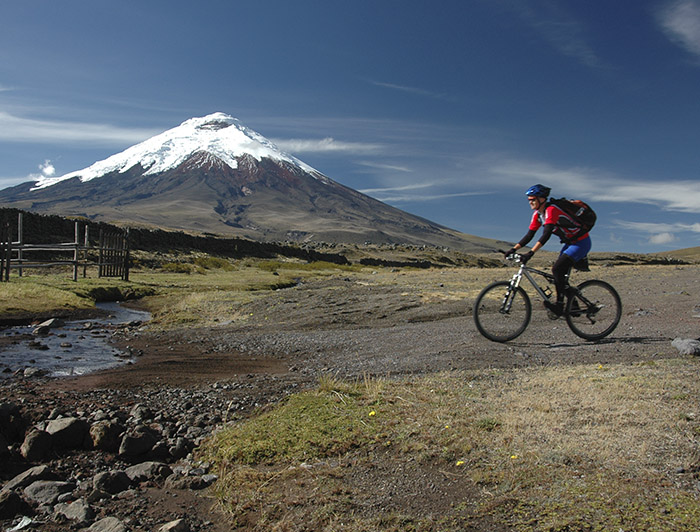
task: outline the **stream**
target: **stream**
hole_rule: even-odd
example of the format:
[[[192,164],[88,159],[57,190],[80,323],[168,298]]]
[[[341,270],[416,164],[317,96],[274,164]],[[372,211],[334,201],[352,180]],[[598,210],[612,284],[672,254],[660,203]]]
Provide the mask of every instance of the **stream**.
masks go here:
[[[119,303],[97,303],[96,307],[109,313],[104,317],[86,320],[68,321],[57,327],[52,327],[43,334],[35,334],[36,325],[11,327],[0,331],[0,335],[3,341],[0,345],[0,378],[12,376],[16,371],[30,369],[54,377],[81,375],[131,362],[131,356],[110,345],[109,341],[115,328],[127,324],[135,324],[150,321],[150,313],[122,307]]]

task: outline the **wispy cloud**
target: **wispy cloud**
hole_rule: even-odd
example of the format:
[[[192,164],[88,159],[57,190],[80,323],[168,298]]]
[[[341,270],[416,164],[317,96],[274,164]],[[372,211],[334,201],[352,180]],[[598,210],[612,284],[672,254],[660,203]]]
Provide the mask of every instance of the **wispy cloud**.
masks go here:
[[[684,48],[690,53],[700,57],[700,2],[696,0],[677,0],[668,4],[658,11],[658,18],[663,30],[670,39]]]
[[[414,203],[429,202],[462,197],[485,195],[485,192],[447,192],[440,194],[396,194],[376,193],[369,194],[378,200],[391,203]],[[366,191],[361,191],[364,193],[370,193]]]
[[[588,67],[597,68],[605,67],[598,55],[588,42],[586,38],[584,29],[580,22],[564,9],[561,4],[554,2],[538,3],[536,4],[526,1],[512,3],[512,8],[516,10],[530,26],[538,32],[557,52],[575,59]]]
[[[24,118],[0,111],[0,141],[13,142],[68,143],[79,142],[92,145],[103,145],[107,146],[129,144],[139,142],[163,131],[158,130],[127,128],[105,124],[85,123],[65,121],[55,121]]]
[[[379,170],[385,170],[398,172],[409,173],[413,172],[414,170],[408,167],[394,164],[374,162],[368,161],[359,161],[358,164],[365,167],[374,169]]]
[[[310,153],[328,153],[371,154],[380,152],[383,147],[381,144],[373,143],[353,142],[339,141],[330,137],[320,139],[269,139],[278,147],[283,150],[293,154]]]
[[[378,81],[370,80],[370,84],[380,87],[415,95],[434,99],[445,100],[450,100],[450,98],[445,94],[432,91],[421,88],[384,82]]]
[[[512,160],[494,165],[490,169],[492,177],[488,182],[496,184],[517,184],[541,182],[551,186],[562,195],[579,195],[602,202],[637,203],[656,205],[665,210],[690,213],[700,213],[700,181],[668,179],[664,176],[656,180],[640,181],[624,178],[595,168],[558,168],[542,163],[535,163]]]
[[[679,241],[677,233],[700,233],[700,223],[691,224],[675,223],[653,223],[616,220],[615,225],[625,230],[643,234],[648,242],[655,245],[668,245],[673,244]]]

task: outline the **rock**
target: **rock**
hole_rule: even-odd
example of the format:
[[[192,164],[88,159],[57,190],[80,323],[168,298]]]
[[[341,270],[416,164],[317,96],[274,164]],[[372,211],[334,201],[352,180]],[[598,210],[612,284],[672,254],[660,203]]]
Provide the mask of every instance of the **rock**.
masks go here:
[[[23,376],[27,378],[33,378],[46,376],[48,373],[47,371],[39,368],[30,367],[23,370]],[[48,349],[48,346],[41,346],[37,349]]]
[[[22,416],[19,406],[13,403],[5,402],[0,404],[0,432],[9,442],[21,440],[23,437],[28,424]]]
[[[121,457],[132,458],[144,455],[151,451],[158,441],[157,437],[153,431],[143,427],[132,432],[128,432],[123,436],[118,453]]]
[[[93,447],[96,449],[111,452],[118,452],[121,441],[120,437],[124,430],[124,427],[118,423],[111,421],[104,420],[97,422],[90,427],[89,432]]]
[[[89,523],[91,521],[95,518],[95,512],[89,504],[83,499],[79,499],[71,503],[60,503],[55,506],[55,515],[60,515],[80,525]]]
[[[18,515],[23,515],[29,513],[30,507],[22,497],[14,491],[0,491],[0,519],[11,519]]]
[[[672,346],[676,348],[683,355],[700,355],[700,341],[693,339],[687,339],[677,338],[672,341]]]
[[[86,532],[128,532],[127,527],[118,519],[114,517],[106,517],[95,522],[92,526],[84,530]]]
[[[172,521],[162,526],[158,530],[158,532],[190,532],[190,527],[184,519],[177,519],[179,520]]]
[[[4,469],[3,463],[5,458],[7,458],[10,454],[9,443],[5,437],[1,432],[0,434],[0,465]]]
[[[130,415],[135,421],[140,422],[148,421],[154,419],[154,414],[152,410],[146,406],[141,404],[137,404],[130,410]]]
[[[40,465],[29,469],[18,475],[5,484],[1,490],[6,491],[24,488],[37,481],[42,480],[54,480],[57,478],[50,470],[48,466],[44,465]]]
[[[76,486],[72,482],[45,480],[40,480],[32,483],[24,489],[25,496],[30,500],[40,505],[52,505],[56,503],[60,495],[72,492]]]
[[[52,446],[52,436],[46,431],[34,429],[28,432],[20,448],[21,455],[29,462],[37,462],[42,460],[49,452]]]
[[[93,486],[95,490],[102,491],[111,494],[117,494],[129,488],[131,484],[131,478],[123,471],[110,471],[98,473],[93,479]]]
[[[174,474],[166,479],[165,486],[170,489],[185,490],[190,490],[195,491],[205,489],[209,484],[200,476],[182,476]]]
[[[83,448],[89,433],[89,427],[86,421],[78,418],[70,417],[52,420],[47,424],[46,431],[52,436],[54,448],[71,449],[79,449]]]
[[[132,466],[126,469],[126,473],[133,483],[139,483],[154,480],[163,480],[172,474],[172,471],[170,467],[163,463],[157,462],[143,462],[143,463]]]
[[[52,318],[41,323],[37,325],[33,331],[33,335],[48,335],[51,329],[60,327],[64,325],[63,321],[57,318]]]
[[[185,457],[191,451],[194,446],[190,441],[182,437],[175,438],[174,444],[169,447],[169,453],[175,461]]]

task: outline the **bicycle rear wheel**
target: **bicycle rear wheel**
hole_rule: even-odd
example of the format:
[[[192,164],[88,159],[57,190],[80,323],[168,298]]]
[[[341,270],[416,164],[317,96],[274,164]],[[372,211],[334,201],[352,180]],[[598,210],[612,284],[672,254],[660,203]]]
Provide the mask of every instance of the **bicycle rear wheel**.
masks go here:
[[[575,334],[587,340],[599,340],[610,334],[616,327],[621,319],[622,307],[619,295],[611,285],[603,281],[597,280],[588,280],[577,286],[578,292],[567,301],[566,316],[567,324]]]
[[[508,281],[499,281],[491,284],[484,288],[475,301],[473,309],[475,324],[480,333],[487,338],[496,342],[505,342],[514,339],[524,332],[529,323],[532,311],[529,297],[520,286],[513,290]]]

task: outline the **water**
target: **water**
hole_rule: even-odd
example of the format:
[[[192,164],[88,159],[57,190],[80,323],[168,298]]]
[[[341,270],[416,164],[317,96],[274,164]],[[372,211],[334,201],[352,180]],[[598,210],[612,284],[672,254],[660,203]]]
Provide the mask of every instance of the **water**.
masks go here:
[[[104,318],[66,322],[63,326],[51,329],[49,334],[45,336],[31,335],[36,326],[21,326],[0,330],[0,378],[10,376],[17,370],[27,368],[35,368],[55,377],[80,375],[124,364],[130,361],[129,355],[108,344],[113,329],[117,326],[134,322],[147,322],[150,318],[150,313],[122,307],[119,303],[98,303],[97,307],[110,313]],[[17,337],[17,343],[7,342],[13,337]]]

